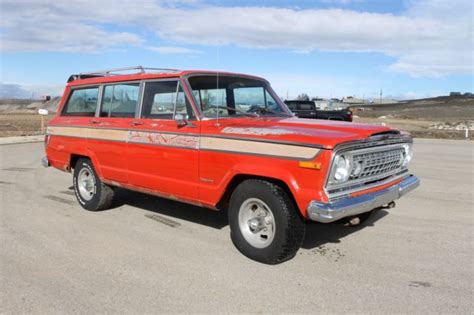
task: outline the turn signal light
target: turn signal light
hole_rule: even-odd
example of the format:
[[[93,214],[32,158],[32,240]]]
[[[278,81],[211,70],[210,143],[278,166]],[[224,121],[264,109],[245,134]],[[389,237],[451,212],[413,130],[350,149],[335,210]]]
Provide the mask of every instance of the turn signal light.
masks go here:
[[[321,168],[321,163],[305,161],[300,161],[299,164],[300,167],[305,168],[316,170],[322,169]]]

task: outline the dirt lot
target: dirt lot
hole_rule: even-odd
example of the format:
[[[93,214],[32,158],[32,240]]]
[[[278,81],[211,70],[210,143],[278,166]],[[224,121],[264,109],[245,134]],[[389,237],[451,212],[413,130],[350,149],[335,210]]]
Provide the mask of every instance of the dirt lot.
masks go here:
[[[381,125],[385,125],[400,130],[410,132],[414,138],[420,138],[450,139],[465,139],[465,129],[457,130],[433,129],[433,126],[444,122],[437,121],[409,119],[383,118],[357,117],[359,118],[354,118],[355,123],[356,122]],[[474,130],[470,130],[468,135],[470,140],[474,140]]]
[[[363,106],[363,111],[354,110],[355,121],[364,123],[377,124],[384,124],[402,130],[410,132],[414,137],[427,138],[465,139],[465,127],[470,127],[469,138],[474,140],[474,131],[472,126],[474,125],[474,98],[462,97],[438,97],[438,98],[410,101],[405,103],[378,105]]]
[[[0,137],[20,136],[35,135],[41,134],[41,116],[37,114],[19,113],[10,113],[8,114],[0,114]],[[44,117],[46,124],[54,115],[50,115]]]

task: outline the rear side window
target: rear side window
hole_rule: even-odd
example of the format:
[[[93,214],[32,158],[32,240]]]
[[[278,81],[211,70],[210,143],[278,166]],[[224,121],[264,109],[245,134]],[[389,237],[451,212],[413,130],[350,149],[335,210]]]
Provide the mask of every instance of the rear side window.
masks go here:
[[[135,113],[138,101],[139,95],[139,83],[133,83],[131,84],[124,84],[108,85],[104,87],[103,95],[102,100],[102,105],[100,113],[100,117],[135,117]]]
[[[68,116],[84,116],[89,117],[94,116],[96,111],[98,98],[98,87],[91,87],[89,88],[73,89],[61,115]]]

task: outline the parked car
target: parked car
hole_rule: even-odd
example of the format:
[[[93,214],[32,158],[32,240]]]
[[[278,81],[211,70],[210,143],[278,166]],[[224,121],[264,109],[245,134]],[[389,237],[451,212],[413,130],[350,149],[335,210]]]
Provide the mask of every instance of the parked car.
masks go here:
[[[46,155],[41,163],[73,174],[73,185],[77,200],[85,210],[96,211],[111,208],[116,187],[125,188],[216,210],[227,211],[232,240],[238,250],[251,259],[269,264],[280,263],[293,257],[301,245],[305,235],[305,221],[331,222],[344,218],[366,218],[373,209],[390,204],[419,185],[419,179],[407,171],[412,155],[412,140],[410,136],[384,126],[296,118],[280,100],[267,81],[256,76],[208,71],[154,70],[137,67],[74,75],[68,81],[57,114],[49,123],[45,140]],[[137,73],[120,74],[120,70],[138,69]]]
[[[352,111],[348,109],[336,110],[322,110],[318,109],[314,101],[294,100],[285,100],[284,102],[288,107],[297,117],[302,118],[322,119],[327,120],[332,120],[347,121],[351,122],[353,119]]]

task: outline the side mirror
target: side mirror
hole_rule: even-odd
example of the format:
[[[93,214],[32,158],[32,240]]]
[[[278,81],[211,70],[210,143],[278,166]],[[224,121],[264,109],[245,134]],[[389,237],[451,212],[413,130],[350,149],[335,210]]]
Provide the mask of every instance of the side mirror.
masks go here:
[[[183,127],[191,124],[190,123],[188,120],[189,118],[187,114],[181,114],[177,113],[176,115],[175,113],[174,119],[178,127]]]

